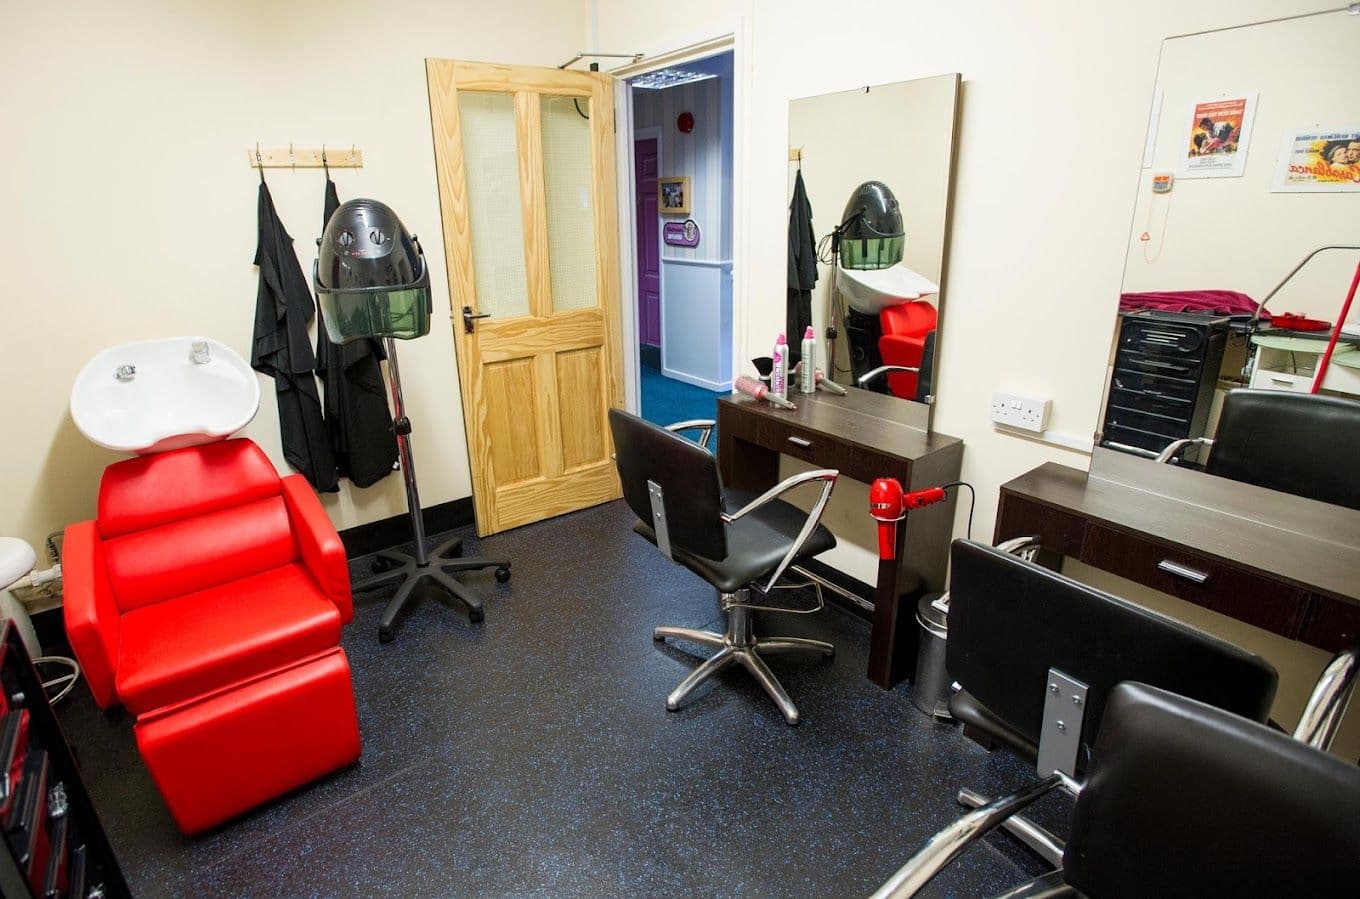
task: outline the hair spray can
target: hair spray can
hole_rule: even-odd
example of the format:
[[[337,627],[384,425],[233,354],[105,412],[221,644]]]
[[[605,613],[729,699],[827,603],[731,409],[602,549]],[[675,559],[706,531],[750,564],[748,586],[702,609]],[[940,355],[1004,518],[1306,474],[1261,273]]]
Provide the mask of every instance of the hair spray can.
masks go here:
[[[771,373],[770,386],[770,392],[782,398],[787,400],[788,386],[788,347],[785,334],[781,332],[778,336],[772,354],[773,365]]]

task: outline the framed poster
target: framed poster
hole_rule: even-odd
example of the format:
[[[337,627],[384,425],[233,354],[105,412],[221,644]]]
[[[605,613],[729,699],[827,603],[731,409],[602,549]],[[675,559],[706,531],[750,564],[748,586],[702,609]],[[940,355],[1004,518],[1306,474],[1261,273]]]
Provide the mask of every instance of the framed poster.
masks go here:
[[[1186,116],[1185,144],[1176,175],[1183,179],[1227,177],[1241,177],[1244,171],[1257,97],[1256,93],[1228,95],[1224,98],[1193,102]]]
[[[658,195],[659,213],[663,215],[683,215],[687,216],[691,214],[690,177],[686,176],[658,178]]]
[[[1272,192],[1330,193],[1335,192],[1360,192],[1360,126],[1338,128],[1315,128],[1291,131],[1285,134],[1278,159]]]

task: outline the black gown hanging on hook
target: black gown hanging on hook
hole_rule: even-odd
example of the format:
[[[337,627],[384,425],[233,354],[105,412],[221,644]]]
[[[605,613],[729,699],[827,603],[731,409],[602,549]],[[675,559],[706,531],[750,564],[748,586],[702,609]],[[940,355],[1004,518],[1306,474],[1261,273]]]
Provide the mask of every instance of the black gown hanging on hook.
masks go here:
[[[812,324],[811,293],[818,279],[816,244],[812,221],[812,210],[806,192],[800,166],[795,179],[788,229],[788,257],[786,335],[791,346],[798,346],[807,327]],[[831,367],[824,362],[828,371]]]
[[[338,491],[338,478],[323,415],[319,393],[313,372],[314,358],[308,327],[315,311],[312,296],[293,249],[293,241],[280,221],[262,172],[258,198],[258,244],[254,262],[260,269],[251,360],[252,368],[274,379],[283,451],[287,463],[305,477],[317,492]]]
[[[331,448],[339,475],[348,478],[358,487],[370,486],[392,472],[398,453],[380,362],[386,357],[380,341],[367,338],[337,345],[330,340],[318,307],[316,372],[324,387],[326,424]],[[322,231],[340,204],[335,186],[327,172]]]

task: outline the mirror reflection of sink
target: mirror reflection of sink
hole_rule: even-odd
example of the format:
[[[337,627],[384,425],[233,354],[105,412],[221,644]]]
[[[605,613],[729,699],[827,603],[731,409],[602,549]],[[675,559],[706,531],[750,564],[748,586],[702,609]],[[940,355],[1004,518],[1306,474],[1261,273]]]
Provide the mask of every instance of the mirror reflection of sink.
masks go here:
[[[849,269],[837,266],[836,283],[852,309],[865,314],[876,315],[885,308],[939,293],[939,286],[922,275],[900,263],[883,269]]]
[[[81,433],[95,444],[114,451],[147,454],[225,439],[249,423],[259,407],[260,391],[256,375],[243,358],[222,343],[208,338],[186,336],[125,343],[102,350],[81,370],[72,389],[70,404],[72,419]]]

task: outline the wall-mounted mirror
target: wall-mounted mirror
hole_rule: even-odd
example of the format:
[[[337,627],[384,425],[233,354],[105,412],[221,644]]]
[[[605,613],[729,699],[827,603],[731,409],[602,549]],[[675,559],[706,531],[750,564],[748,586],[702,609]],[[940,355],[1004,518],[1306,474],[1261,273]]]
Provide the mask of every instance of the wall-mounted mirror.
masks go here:
[[[1213,468],[1214,437],[1242,439],[1219,431],[1224,405],[1278,408],[1278,399],[1227,399],[1233,389],[1320,394],[1360,399],[1360,301],[1343,317],[1342,308],[1360,259],[1360,16],[1336,11],[1168,39],[1163,43],[1130,237],[1094,471],[1138,457],[1154,460],[1182,440],[1168,464]]]
[[[789,112],[790,259],[788,297],[789,340],[796,347],[809,323],[816,334],[819,365],[837,382],[923,404],[924,422],[938,390],[936,345],[943,312],[943,284],[961,76],[950,74],[793,100]]]

